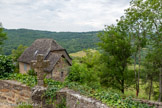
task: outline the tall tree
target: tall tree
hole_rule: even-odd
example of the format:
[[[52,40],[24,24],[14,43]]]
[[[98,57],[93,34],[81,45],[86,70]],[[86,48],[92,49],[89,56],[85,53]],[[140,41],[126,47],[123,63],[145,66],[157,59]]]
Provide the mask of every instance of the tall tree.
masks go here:
[[[99,44],[99,45],[104,52],[103,55],[106,59],[102,60],[107,64],[107,70],[103,72],[103,75],[101,79],[106,79],[103,81],[107,81],[104,83],[107,83],[109,87],[110,86],[113,87],[119,90],[123,93],[124,93],[124,89],[128,86],[127,83],[128,78],[130,78],[131,77],[127,77],[130,75],[128,70],[127,67],[130,59],[131,53],[131,42],[126,30],[126,27],[122,26],[124,25],[124,23],[121,17],[121,21],[119,21],[117,26],[112,25],[107,27],[104,32],[99,35],[99,37],[101,41]]]
[[[158,71],[159,75],[159,99],[158,99],[160,103],[162,100],[162,43],[160,48],[160,46],[153,49],[152,56],[153,61],[155,65],[155,67]]]
[[[147,28],[150,29],[150,33],[148,33],[152,36],[150,38],[152,46],[153,51],[152,53],[155,66],[159,71],[158,70],[159,74],[159,101],[162,101],[162,2],[159,0],[146,0],[145,2],[148,13],[149,13],[147,19],[148,17],[147,24],[148,22]]]
[[[154,86],[153,85],[156,80],[156,83],[159,76],[155,76],[158,75],[158,71],[155,63],[155,58],[154,58],[156,55],[150,48],[149,51],[148,51],[144,61],[143,66],[145,67],[144,72],[145,76],[146,74],[146,80],[144,77],[144,80],[143,78],[145,85],[147,81],[148,83],[148,85],[146,87],[146,91],[149,95],[149,101],[151,98],[151,96],[154,90],[153,91]]]
[[[144,2],[142,1],[144,0],[133,0],[130,4],[130,8],[127,9],[125,14],[125,18],[126,18],[128,22],[127,23],[129,26],[129,33],[131,33],[132,37],[132,41],[134,48],[134,68],[136,83],[136,96],[138,96],[139,92],[139,86],[140,72],[141,58],[141,54],[142,48],[146,46],[146,42],[147,38],[146,38],[148,30],[146,27],[147,23],[145,18],[146,18],[147,14]],[[138,59],[138,63],[139,67],[138,72],[136,68],[137,61]]]
[[[0,53],[2,49],[1,45],[3,44],[4,40],[8,39],[7,38],[6,34],[3,32],[2,22],[1,24],[0,22]]]

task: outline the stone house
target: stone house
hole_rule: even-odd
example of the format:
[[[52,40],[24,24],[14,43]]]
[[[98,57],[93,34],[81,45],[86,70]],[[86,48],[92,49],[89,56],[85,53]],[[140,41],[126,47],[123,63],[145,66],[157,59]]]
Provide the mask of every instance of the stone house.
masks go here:
[[[64,80],[68,73],[69,67],[71,66],[72,62],[72,60],[66,50],[58,44],[57,44],[55,40],[51,39],[38,39],[34,41],[34,42],[30,47],[26,49],[22,55],[18,58],[19,65],[19,69],[20,73],[24,74],[28,72],[31,68],[30,64],[32,60],[36,60],[37,55],[39,54],[43,54],[45,60],[49,60],[50,62],[50,66],[44,70],[47,74],[47,78],[51,78],[56,80],[59,81],[64,81]]]

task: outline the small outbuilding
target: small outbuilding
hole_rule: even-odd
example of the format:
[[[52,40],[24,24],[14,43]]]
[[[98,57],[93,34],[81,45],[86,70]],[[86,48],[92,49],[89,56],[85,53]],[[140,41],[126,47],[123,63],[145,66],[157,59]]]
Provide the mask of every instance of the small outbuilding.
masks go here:
[[[43,54],[45,60],[49,60],[50,62],[50,66],[44,70],[47,74],[47,78],[51,78],[58,81],[64,81],[65,78],[68,74],[69,67],[72,65],[72,60],[66,50],[57,43],[56,42],[55,40],[51,39],[36,39],[33,44],[28,48],[24,51],[24,53],[20,56],[18,60],[19,64],[19,69],[20,73],[24,74],[28,72],[31,68],[30,64],[32,60],[36,60],[37,55],[39,54]]]

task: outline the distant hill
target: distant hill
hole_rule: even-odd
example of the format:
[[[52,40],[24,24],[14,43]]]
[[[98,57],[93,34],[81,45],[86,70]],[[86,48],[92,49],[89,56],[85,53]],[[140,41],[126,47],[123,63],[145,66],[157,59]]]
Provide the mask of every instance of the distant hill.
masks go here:
[[[27,46],[30,46],[33,42],[35,40],[39,38],[51,38],[56,40],[59,44],[65,48],[66,48],[69,53],[72,53],[83,50],[83,49],[94,48],[92,49],[97,48],[96,42],[97,44],[99,40],[97,36],[98,31],[88,32],[59,32],[41,31],[37,30],[23,29],[5,29],[4,32],[6,32],[8,37],[8,38],[3,46],[3,50],[4,54],[8,55],[11,54],[12,49],[16,49],[20,44]]]

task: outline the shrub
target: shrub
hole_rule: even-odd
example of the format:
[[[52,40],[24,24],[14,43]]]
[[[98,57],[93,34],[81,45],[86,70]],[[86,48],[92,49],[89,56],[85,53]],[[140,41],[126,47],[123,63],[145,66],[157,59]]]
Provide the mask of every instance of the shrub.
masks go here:
[[[14,72],[14,65],[12,59],[9,57],[4,55],[0,55],[0,78],[7,77],[8,77],[9,74]]]
[[[75,81],[76,82],[80,82],[81,83],[82,82],[81,77],[81,72],[83,71],[84,72],[86,68],[82,66],[80,66],[80,64],[75,62],[74,60],[73,63],[73,64],[71,68],[70,67],[70,72],[67,79],[72,82]]]
[[[28,71],[27,74],[29,75],[36,76],[38,74],[33,70],[35,69],[32,69]]]
[[[88,67],[90,66],[86,64],[88,63],[80,63],[80,61],[75,60],[74,59],[73,64],[70,69],[70,72],[67,78],[68,81],[73,82],[77,82],[81,84],[85,84],[93,88],[98,88],[100,86],[99,82],[99,78],[97,73],[98,73],[94,65],[94,67]]]
[[[25,74],[15,73],[14,74],[10,74],[9,79],[16,80],[25,84],[28,86],[33,87],[37,84],[37,78],[38,77]]]

